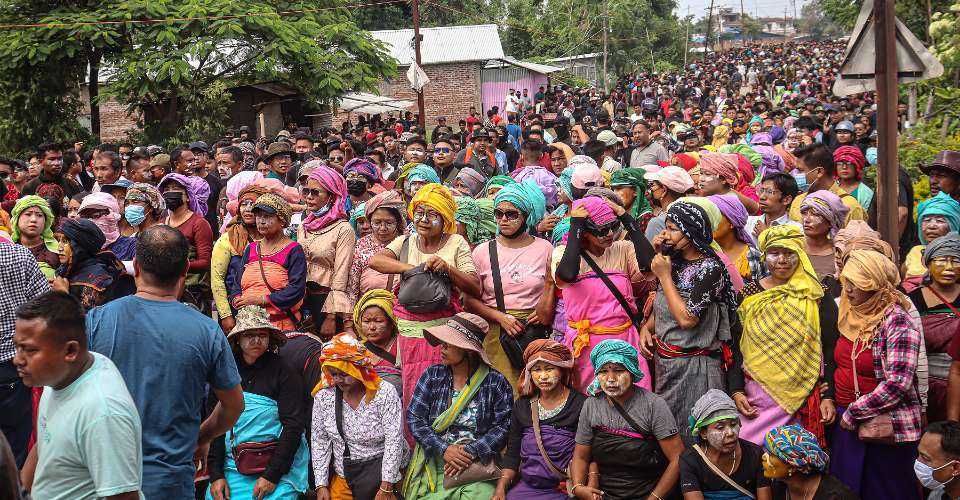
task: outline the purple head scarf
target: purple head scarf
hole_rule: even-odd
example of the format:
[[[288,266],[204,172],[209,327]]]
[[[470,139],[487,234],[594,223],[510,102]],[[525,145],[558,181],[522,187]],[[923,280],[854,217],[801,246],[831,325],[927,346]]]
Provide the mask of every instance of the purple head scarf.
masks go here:
[[[832,239],[835,236],[836,232],[843,228],[849,209],[836,194],[826,190],[820,190],[805,196],[802,201],[800,209],[802,214],[809,210],[816,214],[824,218],[831,226],[830,235]]]
[[[764,176],[774,173],[786,171],[786,164],[783,159],[772,146],[762,145],[753,145],[752,148],[761,155],[761,163],[758,178],[762,179]]]
[[[573,203],[573,210],[582,205],[587,210],[589,219],[597,226],[602,226],[610,223],[617,219],[613,210],[602,198],[595,196],[588,196],[578,200]]]
[[[356,172],[367,178],[370,182],[375,184],[380,182],[380,169],[372,162],[366,158],[359,157],[352,159],[345,164],[343,170],[345,176],[351,172]]]
[[[786,137],[786,132],[784,128],[779,126],[773,126],[769,132],[773,145],[780,144]]]
[[[183,187],[186,191],[188,199],[188,206],[190,210],[204,218],[208,212],[208,207],[207,202],[211,192],[210,186],[203,178],[194,176],[189,177],[178,173],[171,173],[164,176],[158,186],[162,191],[162,187],[168,182],[175,182]]]
[[[345,207],[347,192],[344,178],[335,170],[326,166],[319,166],[310,172],[308,179],[316,180],[330,195],[331,203],[326,211],[320,210],[310,213],[304,221],[303,226],[306,231],[318,231],[340,219],[348,219]]]
[[[745,225],[749,215],[743,204],[735,194],[726,194],[706,196],[706,198],[715,204],[722,214],[730,223],[738,240],[744,243],[751,244],[752,240],[745,229]]]
[[[751,139],[750,143],[752,146],[759,145],[765,145],[770,146],[773,144],[771,135],[765,132],[761,132],[754,135]]]

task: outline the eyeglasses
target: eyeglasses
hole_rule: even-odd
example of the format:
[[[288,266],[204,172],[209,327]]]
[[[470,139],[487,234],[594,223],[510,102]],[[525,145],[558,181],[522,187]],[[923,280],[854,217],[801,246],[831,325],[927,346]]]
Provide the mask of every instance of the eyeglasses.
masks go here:
[[[514,221],[520,219],[520,212],[515,210],[506,210],[494,209],[494,216],[496,220],[503,219],[509,221]]]
[[[327,161],[341,163],[345,160],[343,156],[329,156]]]
[[[397,223],[394,221],[374,221],[370,223],[372,228],[376,229],[380,229],[382,228],[388,230],[392,230],[397,227]]]
[[[594,235],[598,237],[604,237],[609,234],[618,232],[621,228],[621,223],[618,221],[616,221],[600,227],[588,227],[587,231]]]
[[[321,189],[317,188],[316,189],[303,187],[301,191],[304,196],[308,196],[319,197],[323,193],[325,193],[325,191]]]
[[[433,154],[448,154],[452,152],[452,148],[446,147],[435,147],[433,152],[435,153]]]
[[[366,180],[365,176],[359,173],[354,171],[349,173],[344,176],[346,181],[347,180]]]
[[[780,191],[774,188],[760,188],[755,190],[758,195],[776,195]]]
[[[420,221],[435,222],[441,220],[441,216],[438,212],[418,210],[414,212],[413,218],[414,222],[422,222]]]

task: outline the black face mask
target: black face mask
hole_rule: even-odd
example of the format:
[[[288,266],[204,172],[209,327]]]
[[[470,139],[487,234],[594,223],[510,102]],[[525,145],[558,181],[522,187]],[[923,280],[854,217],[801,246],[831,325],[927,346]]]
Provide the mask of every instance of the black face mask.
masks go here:
[[[515,239],[521,236],[526,233],[528,228],[525,220],[520,227],[513,233],[508,235],[501,232],[500,231],[500,235],[508,239]]]
[[[163,193],[163,198],[168,209],[174,211],[180,207],[184,204],[183,197],[183,193],[175,191],[170,191]]]
[[[368,188],[366,180],[352,179],[346,182],[347,186],[347,190],[350,195],[355,196],[359,196],[365,193]]]

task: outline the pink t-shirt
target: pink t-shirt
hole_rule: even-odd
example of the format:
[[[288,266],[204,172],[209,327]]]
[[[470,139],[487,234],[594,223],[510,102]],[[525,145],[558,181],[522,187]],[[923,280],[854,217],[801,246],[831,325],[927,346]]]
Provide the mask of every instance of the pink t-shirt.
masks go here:
[[[542,295],[553,247],[548,241],[536,237],[534,242],[523,248],[510,248],[497,244],[497,251],[506,309],[529,310],[534,309]],[[481,300],[488,306],[496,308],[493,279],[489,253],[489,242],[484,242],[477,246],[471,254],[481,283]]]

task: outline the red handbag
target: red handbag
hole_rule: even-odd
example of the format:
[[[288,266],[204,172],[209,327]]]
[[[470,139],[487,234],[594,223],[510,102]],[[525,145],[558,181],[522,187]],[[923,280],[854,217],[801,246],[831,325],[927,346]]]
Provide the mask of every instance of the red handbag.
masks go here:
[[[235,444],[234,436],[231,432],[231,448],[235,464],[238,472],[244,475],[260,475],[265,471],[276,450],[278,445],[278,441],[260,442],[246,442]]]

